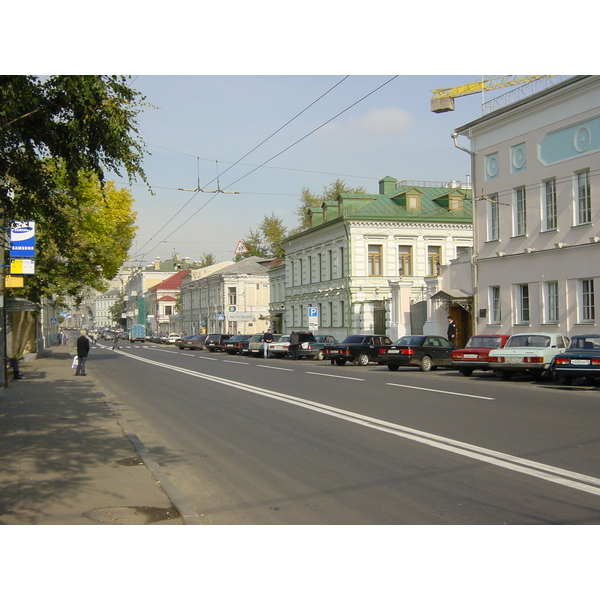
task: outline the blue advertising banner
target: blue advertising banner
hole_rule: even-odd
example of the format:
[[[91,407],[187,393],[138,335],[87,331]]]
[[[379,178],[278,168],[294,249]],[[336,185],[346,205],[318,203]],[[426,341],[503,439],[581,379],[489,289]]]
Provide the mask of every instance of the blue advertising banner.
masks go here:
[[[10,243],[10,257],[29,258],[35,257],[35,221],[29,221],[25,222],[21,221],[16,221],[11,224]]]

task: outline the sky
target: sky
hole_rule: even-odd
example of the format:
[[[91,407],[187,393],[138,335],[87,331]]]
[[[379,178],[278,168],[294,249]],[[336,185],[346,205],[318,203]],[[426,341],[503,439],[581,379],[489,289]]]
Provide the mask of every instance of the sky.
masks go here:
[[[165,261],[175,253],[198,261],[204,254],[213,254],[218,261],[232,259],[238,242],[257,229],[265,216],[276,215],[288,230],[298,225],[299,200],[304,187],[317,194],[338,178],[351,187],[364,187],[368,193],[378,193],[378,181],[387,175],[401,180],[466,182],[470,176],[470,156],[455,148],[450,134],[457,127],[481,116],[482,95],[457,98],[455,112],[437,114],[430,111],[431,90],[470,83],[480,75],[276,75],[196,75],[178,76],[139,75],[132,78],[131,86],[145,96],[151,106],[138,116],[139,132],[149,154],[144,158],[144,167],[152,193],[141,181],[131,187],[123,178],[114,177],[118,183],[131,189],[137,213],[137,235],[131,249],[132,264],[146,264],[158,257]],[[207,191],[223,190],[236,193],[212,193],[180,191],[199,187]]]

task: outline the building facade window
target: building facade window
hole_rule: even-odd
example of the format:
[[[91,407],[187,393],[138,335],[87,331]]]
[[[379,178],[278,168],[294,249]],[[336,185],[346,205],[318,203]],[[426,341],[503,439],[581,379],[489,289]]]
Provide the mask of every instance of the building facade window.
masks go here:
[[[382,276],[382,245],[368,245],[368,276]]]
[[[595,304],[594,281],[593,279],[584,279],[580,280],[579,289],[579,304],[580,308],[579,313],[579,322],[595,322]]]
[[[495,241],[499,240],[500,235],[499,226],[499,209],[498,196],[493,194],[490,199],[488,206],[488,241]]]
[[[559,306],[558,283],[556,280],[551,282],[546,282],[545,287],[545,319],[547,323],[558,323],[559,319]]]
[[[516,236],[526,235],[527,231],[526,214],[526,192],[524,187],[514,190],[513,224],[513,235]]]
[[[529,323],[530,319],[530,309],[529,284],[521,284],[516,286],[516,309],[517,323],[524,324]]]
[[[489,300],[490,310],[490,323],[501,323],[501,305],[500,286],[491,286],[490,289],[490,296]]]
[[[418,210],[420,206],[420,200],[418,195],[409,195],[407,199],[407,208],[411,210]]]
[[[428,263],[427,270],[428,276],[438,276],[439,268],[441,264],[441,246],[428,246],[428,250],[427,263]]]
[[[547,181],[543,182],[543,200],[542,209],[543,207],[542,215],[543,231],[553,230],[557,228],[557,209],[556,186],[556,179],[552,179]]]
[[[228,304],[232,305],[236,305],[237,303],[237,291],[236,287],[228,287]]]
[[[413,276],[412,257],[412,246],[402,245],[398,247],[398,266],[399,264],[398,272],[400,276]]]
[[[576,225],[587,224],[591,222],[591,199],[590,184],[589,171],[584,171],[576,174],[577,178],[576,187],[576,196],[575,219]]]

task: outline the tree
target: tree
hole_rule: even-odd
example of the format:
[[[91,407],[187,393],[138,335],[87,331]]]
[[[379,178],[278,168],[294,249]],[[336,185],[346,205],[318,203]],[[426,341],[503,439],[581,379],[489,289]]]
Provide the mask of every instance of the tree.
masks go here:
[[[0,210],[5,220],[36,220],[50,217],[59,207],[64,198],[56,195],[52,180],[47,177],[48,163],[64,165],[66,178],[70,187],[76,187],[81,173],[94,173],[100,182],[104,183],[104,170],[111,170],[120,175],[125,170],[131,183],[138,176],[147,181],[141,165],[145,151],[138,135],[136,118],[145,100],[139,93],[128,86],[126,77],[56,75],[40,81],[36,76],[0,76]]]
[[[122,293],[120,293],[113,305],[109,308],[109,312],[112,319],[114,323],[120,324],[122,319],[122,315],[126,310],[126,302]]]
[[[211,253],[204,253],[200,259],[195,265],[197,268],[201,268],[213,265],[216,263],[216,256]]]
[[[129,190],[117,188],[113,182],[105,182],[103,188],[94,173],[79,173],[76,186],[70,189],[66,167],[61,164],[58,168],[47,167],[47,176],[54,188],[56,211],[51,219],[41,215],[36,224],[36,274],[25,278],[25,288],[17,293],[37,302],[43,296],[59,298],[66,296],[81,297],[88,288],[106,291],[106,281],[113,278],[126,258],[136,230],[135,223],[136,212],[132,211],[133,198]]]
[[[310,226],[310,221],[306,211],[313,207],[320,207],[324,201],[335,201],[340,194],[349,193],[366,193],[366,189],[363,187],[352,188],[346,185],[344,180],[337,179],[329,185],[323,187],[323,191],[321,195],[316,195],[307,188],[303,188],[301,193],[300,204],[296,212],[299,219],[299,227],[293,231],[296,233],[302,231]]]
[[[250,230],[248,236],[242,240],[248,252],[240,255],[236,255],[234,260],[238,261],[249,256],[268,257],[278,257],[283,258],[284,252],[280,242],[287,236],[287,232],[282,220],[272,212],[270,216],[266,215],[258,226],[258,230]]]

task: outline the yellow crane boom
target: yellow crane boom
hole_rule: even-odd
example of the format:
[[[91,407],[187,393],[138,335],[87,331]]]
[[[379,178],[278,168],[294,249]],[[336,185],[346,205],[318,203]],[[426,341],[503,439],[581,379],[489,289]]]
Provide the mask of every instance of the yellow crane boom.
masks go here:
[[[550,77],[550,75],[535,75],[523,76],[507,75],[480,79],[464,85],[451,88],[446,88],[433,90],[433,95],[431,101],[431,111],[437,113],[446,112],[454,110],[454,98],[470,95],[480,92],[518,85],[525,84],[535,80]]]

